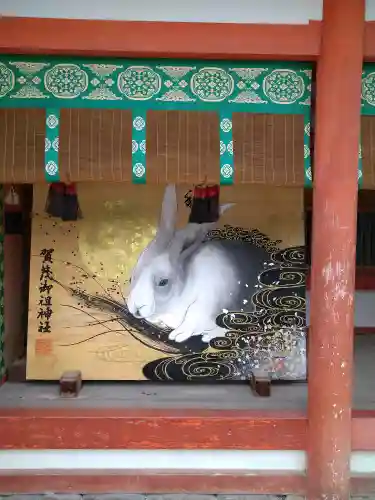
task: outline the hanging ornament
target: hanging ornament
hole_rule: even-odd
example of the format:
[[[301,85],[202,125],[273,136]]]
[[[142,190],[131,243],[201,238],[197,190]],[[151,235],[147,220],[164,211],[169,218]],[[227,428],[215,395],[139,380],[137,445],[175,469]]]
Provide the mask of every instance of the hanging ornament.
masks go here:
[[[219,218],[219,186],[213,185],[208,186],[203,184],[195,186],[191,202],[191,210],[189,218],[189,222],[199,224],[216,222]]]
[[[207,187],[207,192],[208,212],[208,216],[209,222],[217,222],[219,219],[219,186],[217,185],[212,185]]]
[[[17,189],[14,185],[10,185],[7,190],[4,199],[4,208],[3,217],[4,229],[6,234],[22,234],[24,230],[23,225],[23,215],[22,208],[21,197],[17,191]]]
[[[207,211],[206,187],[203,184],[195,186],[193,192],[191,210],[189,218],[189,223],[195,223],[200,224],[206,222],[208,209]]]
[[[12,185],[8,191],[6,196],[5,197],[4,201],[5,205],[8,205],[14,207],[19,207],[20,205],[20,198],[14,186]]]
[[[63,208],[62,219],[64,221],[75,221],[83,217],[82,215],[79,204],[76,189],[75,183],[65,184],[65,191]]]
[[[50,216],[60,218],[62,217],[64,200],[64,192],[65,190],[64,183],[60,182],[50,184],[47,198],[45,210]]]
[[[83,217],[79,205],[75,184],[71,183],[68,184],[61,182],[50,184],[45,211],[50,215],[61,219],[64,221],[75,221]]]

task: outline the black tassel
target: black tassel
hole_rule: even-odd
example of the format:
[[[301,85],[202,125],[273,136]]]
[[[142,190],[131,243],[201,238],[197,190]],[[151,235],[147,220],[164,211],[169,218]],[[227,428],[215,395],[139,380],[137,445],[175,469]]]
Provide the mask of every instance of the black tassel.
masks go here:
[[[56,183],[52,183],[49,188],[45,211],[50,215],[61,219],[64,221],[75,221],[83,217],[82,215],[79,204],[75,186],[74,184]]]
[[[45,210],[50,216],[61,218],[62,216],[64,203],[65,189],[64,183],[54,183],[50,185],[47,198]]]
[[[217,222],[219,219],[219,209],[220,211],[219,204],[219,186],[217,185],[212,185],[207,187],[207,191],[208,213],[208,222]]]
[[[217,185],[203,186],[205,185],[199,185],[194,188],[191,203],[191,210],[189,220],[190,223],[196,223],[200,224],[217,222],[219,218],[219,186]]]
[[[189,219],[189,223],[194,223],[201,224],[207,222],[208,213],[207,190],[205,186],[199,185],[194,188],[192,202],[191,211]]]
[[[65,186],[64,201],[63,208],[62,217],[61,217],[63,221],[75,221],[83,217],[82,215],[78,200],[75,184],[69,184]]]

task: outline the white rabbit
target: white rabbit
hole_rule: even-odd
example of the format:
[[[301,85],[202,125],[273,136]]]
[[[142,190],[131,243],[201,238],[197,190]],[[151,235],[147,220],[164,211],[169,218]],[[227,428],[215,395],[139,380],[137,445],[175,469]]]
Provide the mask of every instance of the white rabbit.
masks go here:
[[[227,241],[203,241],[208,232],[214,227],[216,223],[200,224],[188,224],[182,230],[176,230],[177,206],[175,186],[169,185],[165,190],[159,227],[155,238],[145,249],[140,256],[132,274],[127,304],[130,313],[151,323],[166,326],[172,329],[168,338],[177,342],[182,342],[195,335],[202,335],[202,340],[208,342],[213,338],[225,335],[226,330],[216,325],[216,317],[225,310],[235,307],[239,297],[241,279],[247,274],[246,269],[252,268],[250,283],[245,285],[247,294],[254,291],[254,286],[257,280],[259,268],[265,259],[265,251],[256,247],[250,243]],[[227,204],[220,207],[220,214],[224,213],[233,204]],[[249,261],[249,249],[253,250]]]

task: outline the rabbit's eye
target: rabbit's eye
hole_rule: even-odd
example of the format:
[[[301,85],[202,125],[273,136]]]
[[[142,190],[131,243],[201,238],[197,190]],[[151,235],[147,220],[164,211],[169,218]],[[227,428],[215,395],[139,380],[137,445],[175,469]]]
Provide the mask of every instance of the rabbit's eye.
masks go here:
[[[158,286],[163,287],[167,285],[168,285],[169,281],[168,279],[161,279],[158,284]]]

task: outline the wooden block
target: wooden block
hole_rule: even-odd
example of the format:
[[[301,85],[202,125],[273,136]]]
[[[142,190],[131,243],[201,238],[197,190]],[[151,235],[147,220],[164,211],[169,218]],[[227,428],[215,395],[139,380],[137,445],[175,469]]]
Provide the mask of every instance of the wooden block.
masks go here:
[[[82,387],[82,377],[80,371],[71,371],[63,373],[60,379],[60,396],[68,398],[77,397]]]
[[[268,373],[260,372],[252,372],[250,379],[250,385],[252,390],[255,395],[262,397],[270,397],[271,393],[271,378]]]

